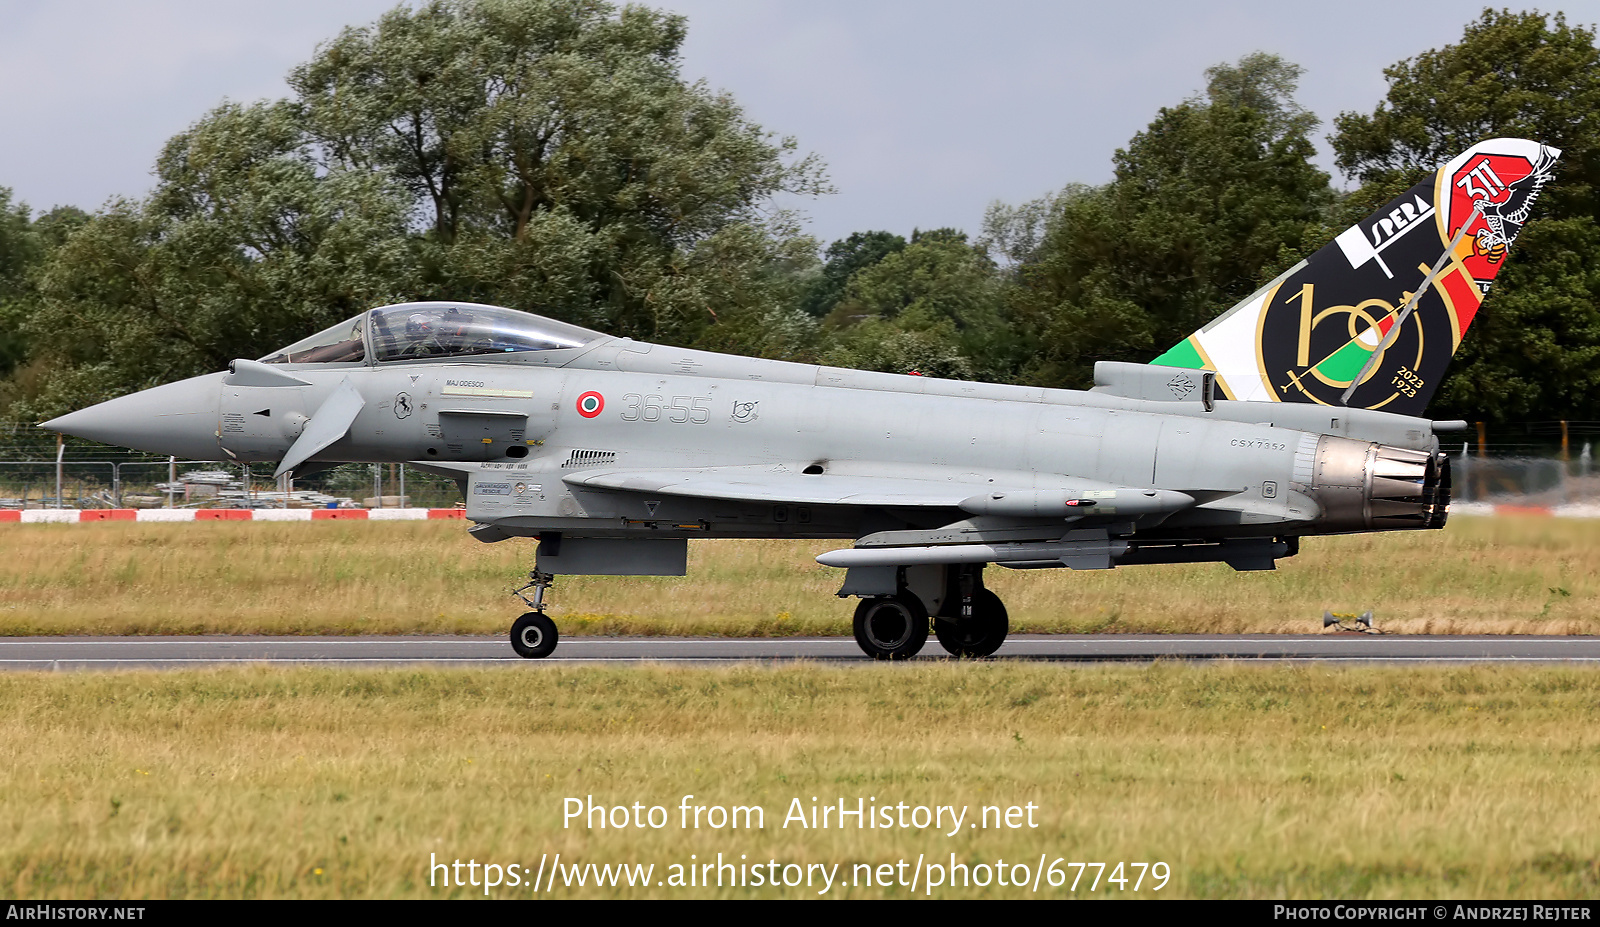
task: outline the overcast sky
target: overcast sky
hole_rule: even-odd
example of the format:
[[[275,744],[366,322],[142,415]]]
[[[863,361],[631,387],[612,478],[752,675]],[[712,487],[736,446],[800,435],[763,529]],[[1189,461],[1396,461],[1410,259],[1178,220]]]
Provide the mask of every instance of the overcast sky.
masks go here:
[[[1036,2],[1032,0],[656,0],[690,19],[683,74],[732,93],[753,120],[824,158],[838,194],[802,202],[810,232],[826,242],[857,230],[956,227],[975,232],[990,201],[1021,202],[1072,182],[1100,183],[1110,178],[1111,154],[1166,106],[1201,91],[1205,67],[1263,49],[1307,68],[1298,99],[1329,125],[1341,110],[1370,112],[1385,92],[1384,66],[1457,40],[1484,4],[1443,0],[1344,0],[1336,3],[1234,2]],[[62,203],[94,209],[113,196],[141,196],[151,188],[150,169],[163,142],[223,100],[247,101],[288,95],[283,76],[345,25],[371,22],[395,0],[280,0],[246,3],[221,0],[0,0],[0,183],[38,211]],[[1571,0],[1560,6],[1575,25],[1600,21],[1600,0]],[[1333,168],[1320,132],[1323,167]]]

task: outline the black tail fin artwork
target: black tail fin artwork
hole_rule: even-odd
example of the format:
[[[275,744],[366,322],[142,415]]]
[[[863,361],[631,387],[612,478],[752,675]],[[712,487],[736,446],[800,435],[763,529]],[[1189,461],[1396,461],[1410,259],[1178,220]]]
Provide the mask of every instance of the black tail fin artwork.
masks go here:
[[[1422,415],[1545,184],[1549,182],[1560,151],[1531,140],[1500,138],[1479,143],[1158,358],[1153,364],[1216,371],[1218,384],[1230,399],[1308,402]]]

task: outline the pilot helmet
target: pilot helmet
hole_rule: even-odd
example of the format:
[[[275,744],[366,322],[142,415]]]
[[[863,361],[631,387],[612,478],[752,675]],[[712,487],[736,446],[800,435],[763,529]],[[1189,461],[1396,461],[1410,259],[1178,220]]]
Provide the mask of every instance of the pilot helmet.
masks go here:
[[[432,333],[432,324],[430,319],[422,313],[414,313],[408,317],[406,325],[406,333],[408,337],[424,337]]]

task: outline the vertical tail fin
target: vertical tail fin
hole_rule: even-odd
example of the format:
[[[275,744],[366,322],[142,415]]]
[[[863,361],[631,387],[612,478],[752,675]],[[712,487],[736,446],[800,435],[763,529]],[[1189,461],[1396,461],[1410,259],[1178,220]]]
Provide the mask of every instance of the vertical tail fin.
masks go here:
[[[1543,186],[1549,181],[1560,150],[1522,139],[1493,139],[1479,143],[1164,354],[1152,363],[1216,371],[1218,383],[1231,399],[1310,402],[1422,415]]]

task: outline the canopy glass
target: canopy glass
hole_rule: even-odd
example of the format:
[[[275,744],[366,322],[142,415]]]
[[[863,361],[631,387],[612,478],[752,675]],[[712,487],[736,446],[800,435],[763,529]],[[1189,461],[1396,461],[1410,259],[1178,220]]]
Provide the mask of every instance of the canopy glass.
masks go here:
[[[406,303],[375,309],[325,330],[261,359],[266,364],[336,363],[387,362],[423,359],[579,348],[605,336],[591,330],[514,310],[473,303]]]

